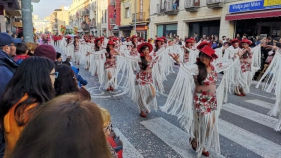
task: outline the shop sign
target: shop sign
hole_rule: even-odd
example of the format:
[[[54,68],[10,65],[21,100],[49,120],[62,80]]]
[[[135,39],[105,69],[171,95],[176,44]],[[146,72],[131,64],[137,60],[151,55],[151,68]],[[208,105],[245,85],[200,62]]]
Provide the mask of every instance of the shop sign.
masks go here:
[[[281,1],[279,0],[264,0],[264,6],[270,6],[281,5]]]
[[[267,0],[263,1],[265,0],[258,0],[256,1],[248,2],[244,3],[234,4],[229,6],[229,13],[245,12],[249,11],[264,10],[270,9],[281,8],[281,4],[274,5],[272,6],[264,6],[264,2]],[[272,0],[268,0],[266,1],[270,1]],[[278,3],[280,3],[279,1]]]

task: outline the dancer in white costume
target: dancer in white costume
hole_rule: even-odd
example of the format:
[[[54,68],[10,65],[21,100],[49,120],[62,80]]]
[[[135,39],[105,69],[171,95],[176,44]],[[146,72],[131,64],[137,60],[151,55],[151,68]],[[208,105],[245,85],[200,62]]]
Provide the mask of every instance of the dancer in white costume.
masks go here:
[[[278,117],[279,119],[274,128],[275,131],[281,131],[281,80],[280,82],[281,74],[281,48],[277,48],[276,46],[268,46],[266,47],[271,48],[275,51],[275,55],[272,61],[266,71],[261,78],[259,82],[256,86],[256,88],[258,88],[263,80],[264,80],[265,85],[261,88],[266,92],[275,94],[276,98],[276,101],[274,105],[268,114],[271,116],[277,116],[277,114],[279,115]]]
[[[247,39],[243,39],[241,42],[242,46],[242,50],[241,48],[239,52],[241,67],[243,81],[247,84],[246,85],[242,85],[236,86],[235,93],[236,95],[241,96],[246,96],[246,93],[250,92],[250,86],[252,82],[253,77],[255,74],[260,68],[261,55],[260,54],[260,46],[256,46],[256,47],[251,49],[249,46],[253,43],[251,41]]]
[[[86,53],[85,66],[84,64],[85,70],[89,70],[90,68],[91,63],[92,65],[92,61],[90,60],[91,58],[91,54],[93,54],[94,47],[94,45],[95,47],[94,42],[90,42],[93,40],[88,39],[85,47],[86,47],[85,49]]]
[[[163,41],[165,41],[161,38],[156,38],[155,42],[156,41],[154,48],[154,52],[157,52],[160,48],[164,47],[161,45],[163,45]]]
[[[116,55],[119,55],[119,51],[118,53],[114,48],[115,44],[113,41],[109,41],[107,45],[106,51],[105,55],[106,59],[104,66],[105,70],[105,82],[107,89],[107,91],[114,91],[114,89],[117,84],[117,77],[115,77],[116,75]]]
[[[73,58],[74,62],[78,64],[79,65],[80,65],[79,61],[80,62],[81,53],[79,52],[80,48],[79,50],[80,44],[79,38],[80,37],[76,36],[75,35],[73,44],[74,46],[74,54]]]
[[[73,56],[75,55],[74,52],[74,46],[72,40],[70,36],[67,36],[66,49],[66,54],[68,58],[72,59],[76,58]]]
[[[101,42],[101,38],[96,38],[94,42],[95,44],[92,50],[92,52],[94,53],[90,54],[90,58],[91,62],[90,71],[92,75],[98,76],[98,71],[102,72],[103,70],[104,60],[105,58],[104,53],[96,53],[102,50]]]
[[[180,122],[184,129],[191,135],[190,142],[193,148],[198,154],[198,158],[202,154],[205,156],[209,156],[208,150],[212,147],[216,152],[220,153],[220,147],[218,129],[218,118],[223,99],[225,99],[228,88],[232,82],[229,82],[234,72],[235,64],[239,64],[239,58],[234,58],[226,62],[213,65],[211,63],[217,56],[212,48],[206,45],[200,50],[199,58],[195,64],[189,65],[183,64],[179,59],[179,55],[173,54],[170,55],[180,66],[177,78],[171,90],[166,103],[161,109],[162,110],[170,114],[178,116]],[[218,88],[215,87],[218,80],[217,72],[224,71],[224,76]]]
[[[196,61],[194,60],[191,59],[190,61],[190,57],[194,56],[194,58],[197,58],[196,54],[194,52],[193,45],[194,47],[195,39],[193,38],[189,38],[191,39],[187,39],[185,42],[184,53],[183,58],[182,60],[184,64],[188,64],[188,63],[192,64]]]
[[[125,65],[129,67],[127,73],[128,75],[126,83],[129,83],[125,86],[129,89],[129,93],[131,96],[133,101],[137,104],[140,111],[140,117],[146,117],[153,107],[157,111],[156,90],[160,92],[160,93],[164,91],[162,83],[163,81],[159,71],[159,65],[158,56],[153,56],[153,46],[149,43],[143,43],[137,47],[137,50],[140,54],[138,58],[128,55],[124,57],[120,56],[118,59],[118,67]],[[127,60],[131,60],[137,63],[139,67],[139,72],[136,73],[136,76],[133,72],[132,64],[128,64]],[[118,71],[122,69],[123,68],[118,68]]]

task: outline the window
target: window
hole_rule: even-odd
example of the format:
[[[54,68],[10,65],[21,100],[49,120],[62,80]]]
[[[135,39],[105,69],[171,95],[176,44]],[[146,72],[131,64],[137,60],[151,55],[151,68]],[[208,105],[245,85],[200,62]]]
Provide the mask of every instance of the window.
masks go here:
[[[104,17],[102,17],[102,23],[104,23]],[[103,12],[102,10],[102,14],[103,16]]]
[[[105,19],[105,23],[107,23],[107,8],[105,11],[105,17],[104,15]]]
[[[129,18],[130,16],[130,12],[129,8],[125,8],[125,18]]]

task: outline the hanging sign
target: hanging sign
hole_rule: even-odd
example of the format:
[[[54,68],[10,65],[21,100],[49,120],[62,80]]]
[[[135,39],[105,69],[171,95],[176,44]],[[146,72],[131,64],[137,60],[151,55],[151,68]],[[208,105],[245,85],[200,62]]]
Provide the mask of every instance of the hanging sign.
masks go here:
[[[235,4],[229,6],[229,13],[245,12],[249,11],[264,10],[270,9],[281,8],[281,4],[272,6],[264,6],[264,3],[266,0],[265,1],[263,0],[256,0],[258,1],[247,2],[243,3]],[[281,0],[278,0],[280,4],[280,2]],[[271,0],[268,0],[269,1],[271,2]]]
[[[264,6],[270,6],[281,5],[281,0],[264,0]]]

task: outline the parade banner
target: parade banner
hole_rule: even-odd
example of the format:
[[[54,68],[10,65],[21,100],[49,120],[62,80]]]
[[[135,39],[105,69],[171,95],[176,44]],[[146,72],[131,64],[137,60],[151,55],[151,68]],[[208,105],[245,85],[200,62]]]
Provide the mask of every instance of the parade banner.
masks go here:
[[[263,10],[272,9],[281,8],[280,0],[274,0],[277,2],[278,1],[279,4],[271,6],[266,6],[264,5],[265,1],[271,2],[270,3],[271,5],[272,0],[256,0],[258,1],[247,2],[243,3],[235,4],[229,6],[229,13],[245,12],[250,11]],[[268,2],[267,4],[269,4]]]
[[[281,5],[281,0],[264,0],[264,6],[270,6]]]

